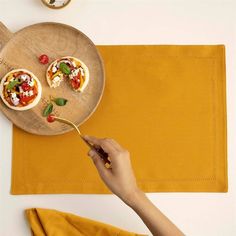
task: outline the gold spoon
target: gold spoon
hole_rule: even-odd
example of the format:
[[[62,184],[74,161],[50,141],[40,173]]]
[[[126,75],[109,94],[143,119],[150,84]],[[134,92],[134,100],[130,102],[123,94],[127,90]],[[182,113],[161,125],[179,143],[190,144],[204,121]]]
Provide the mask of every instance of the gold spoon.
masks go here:
[[[86,140],[82,134],[77,126],[72,122],[64,118],[60,118],[60,117],[53,116],[54,120],[59,122],[67,124],[73,127],[78,133],[83,141],[93,150],[104,160],[105,164],[108,163],[110,165],[111,163],[109,159],[108,160],[108,155],[101,147],[97,147]]]

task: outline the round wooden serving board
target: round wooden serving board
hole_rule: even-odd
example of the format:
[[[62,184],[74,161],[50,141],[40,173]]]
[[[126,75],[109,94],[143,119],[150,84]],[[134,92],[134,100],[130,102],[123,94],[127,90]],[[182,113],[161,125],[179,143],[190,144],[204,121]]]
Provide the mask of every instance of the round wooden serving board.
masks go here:
[[[6,107],[0,98],[0,110],[17,126],[28,132],[40,135],[55,135],[65,133],[73,129],[69,126],[56,122],[52,123],[48,123],[42,115],[43,110],[50,98],[50,96],[68,99],[66,106],[60,107],[55,105],[53,113],[58,116],[69,119],[77,125],[81,125],[95,110],[102,96],[104,88],[104,70],[102,61],[96,48],[90,39],[78,30],[70,26],[57,23],[41,23],[29,26],[13,34],[0,22],[0,79],[9,71],[14,68],[23,68],[33,72],[37,76],[41,83],[43,88],[42,98],[38,105],[32,109],[27,111],[15,111]],[[90,76],[89,84],[82,93],[74,92],[64,80],[59,87],[55,89],[48,86],[45,75],[48,65],[43,65],[39,63],[38,58],[41,54],[47,54],[51,62],[58,58],[65,56],[72,56],[81,59],[87,66],[89,70]]]

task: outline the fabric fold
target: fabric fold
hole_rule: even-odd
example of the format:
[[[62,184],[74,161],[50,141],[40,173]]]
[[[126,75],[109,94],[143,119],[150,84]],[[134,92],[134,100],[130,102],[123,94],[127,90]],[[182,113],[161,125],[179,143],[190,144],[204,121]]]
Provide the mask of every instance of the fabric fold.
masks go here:
[[[33,236],[93,236],[142,236],[142,235],[126,231],[113,226],[92,220],[71,214],[49,209],[32,208],[25,211]]]

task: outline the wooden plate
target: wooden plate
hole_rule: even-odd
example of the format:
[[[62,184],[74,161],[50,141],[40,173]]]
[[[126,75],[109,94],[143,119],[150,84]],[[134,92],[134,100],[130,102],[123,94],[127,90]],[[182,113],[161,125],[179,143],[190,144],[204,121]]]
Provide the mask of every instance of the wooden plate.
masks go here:
[[[29,26],[14,34],[11,33],[4,25],[0,23],[0,47],[4,45],[0,53],[0,79],[9,71],[14,68],[24,68],[33,72],[40,79],[43,89],[42,98],[38,105],[32,109],[27,111],[15,111],[8,108],[0,100],[0,110],[17,126],[30,133],[41,135],[55,135],[65,133],[73,129],[69,126],[56,122],[49,124],[42,115],[42,111],[49,100],[50,96],[61,97],[68,99],[67,105],[63,107],[54,106],[54,114],[67,118],[79,126],[94,112],[102,96],[104,88],[104,70],[102,61],[96,48],[90,39],[78,30],[70,26],[57,23],[42,23]],[[48,65],[43,65],[39,63],[38,58],[42,54],[47,54],[51,61],[64,56],[73,56],[79,58],[88,66],[90,74],[90,81],[83,93],[73,92],[66,82],[63,82],[59,88],[53,89],[49,87],[46,81],[45,75]]]

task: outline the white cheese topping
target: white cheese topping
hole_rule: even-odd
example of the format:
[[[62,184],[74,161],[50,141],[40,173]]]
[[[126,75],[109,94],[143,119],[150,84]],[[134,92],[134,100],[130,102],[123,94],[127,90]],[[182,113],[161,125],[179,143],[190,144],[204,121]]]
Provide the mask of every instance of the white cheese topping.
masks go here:
[[[33,94],[33,90],[30,90],[28,93],[29,96],[33,96],[34,92]]]
[[[55,66],[52,67],[52,71],[54,74],[57,70],[57,67]]]
[[[83,77],[85,74],[84,75],[84,70],[81,66],[80,68],[72,70],[70,76],[69,74],[69,79],[72,79],[78,75],[80,73]]]
[[[19,92],[22,93],[24,92],[21,86],[19,86]]]
[[[74,76],[77,76],[79,73],[79,69],[74,69],[76,70],[72,70],[71,74]]]
[[[29,96],[29,92],[28,91],[24,91],[26,92],[23,92],[23,96],[27,96],[25,97]]]
[[[57,87],[58,87],[63,79],[63,76],[61,75],[59,76],[55,76],[52,81],[52,87],[56,88]]]
[[[79,69],[79,70],[82,76],[86,75],[84,74],[84,70],[81,66]]]
[[[19,100],[21,99],[17,98],[16,93],[11,93],[11,99],[12,103],[16,106],[19,104]]]
[[[30,78],[29,77],[29,76],[25,74],[23,74],[22,76],[21,74],[21,79],[24,81]]]
[[[55,83],[59,81],[60,81],[60,77],[59,76],[55,76],[57,77],[54,77],[53,82],[55,82]]]
[[[69,74],[69,79],[72,79],[78,75],[80,71],[80,69],[74,69],[73,71],[72,69],[70,76]]]
[[[28,82],[29,86],[33,87],[35,83],[35,81],[33,80],[29,81]]]
[[[20,99],[16,97],[17,98],[11,99],[12,103],[16,106],[20,103],[19,102]]]
[[[72,64],[75,68],[77,66],[75,62],[73,61],[72,60]]]
[[[11,93],[11,98],[16,98],[16,93]]]
[[[69,74],[69,79],[73,80],[71,79],[73,79],[73,75],[71,74]]]

